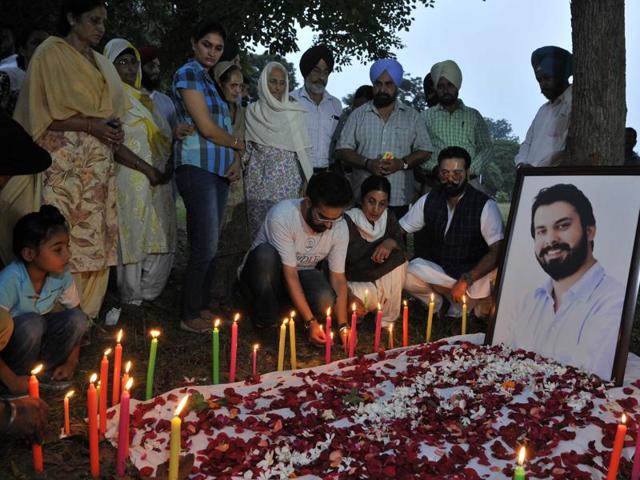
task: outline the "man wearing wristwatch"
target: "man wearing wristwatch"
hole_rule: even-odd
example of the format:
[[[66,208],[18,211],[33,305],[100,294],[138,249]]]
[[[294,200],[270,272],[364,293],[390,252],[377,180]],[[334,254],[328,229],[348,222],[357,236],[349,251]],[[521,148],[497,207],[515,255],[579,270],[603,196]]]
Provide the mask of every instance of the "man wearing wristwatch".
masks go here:
[[[398,219],[406,213],[415,193],[413,169],[427,160],[433,150],[426,126],[414,109],[397,99],[403,75],[402,65],[394,59],[382,59],[375,62],[370,69],[370,78],[373,85],[373,100],[366,103],[351,113],[342,131],[336,147],[336,155],[338,159],[353,167],[352,182],[353,192],[359,192],[362,182],[372,174],[386,176],[391,184],[391,195],[389,201],[389,207]]]
[[[463,147],[448,147],[441,151],[438,158],[439,187],[422,196],[399,222],[401,227],[408,233],[421,232],[424,239],[421,249],[415,248],[422,253],[410,262],[404,288],[411,294],[426,304],[431,294],[435,295],[437,312],[442,302],[442,296],[446,296],[452,303],[447,316],[457,317],[461,315],[460,307],[464,295],[468,305],[471,309],[481,300],[490,298],[491,282],[495,278],[498,258],[503,244],[503,224],[500,212],[495,201],[469,184],[471,157]]]
[[[239,272],[240,282],[250,310],[249,314],[256,328],[267,328],[277,326],[292,306],[302,320],[311,342],[317,344],[325,343],[325,334],[316,318],[324,318],[327,308],[331,307],[339,329],[341,341],[345,342],[348,329],[340,328],[347,325],[347,282],[345,274],[345,262],[349,237],[348,228],[343,218],[344,210],[351,202],[352,193],[348,181],[335,172],[322,172],[310,177],[305,198],[280,201],[270,209]],[[315,267],[326,258],[328,266],[328,275]]]

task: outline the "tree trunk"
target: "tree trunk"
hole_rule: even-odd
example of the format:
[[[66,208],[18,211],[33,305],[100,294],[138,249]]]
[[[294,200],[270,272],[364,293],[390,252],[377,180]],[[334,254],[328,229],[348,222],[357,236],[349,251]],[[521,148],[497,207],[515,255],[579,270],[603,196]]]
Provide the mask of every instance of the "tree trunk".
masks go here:
[[[622,164],[624,160],[624,132],[626,116],[625,85],[625,55],[624,0],[571,0],[574,80],[572,110],[567,139],[567,163],[581,165],[613,165]]]

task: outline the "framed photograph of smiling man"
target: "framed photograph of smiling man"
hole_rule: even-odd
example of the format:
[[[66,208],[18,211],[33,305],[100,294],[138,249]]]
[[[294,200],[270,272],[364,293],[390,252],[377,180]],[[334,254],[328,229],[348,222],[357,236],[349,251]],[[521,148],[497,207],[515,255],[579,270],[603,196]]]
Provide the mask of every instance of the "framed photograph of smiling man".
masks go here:
[[[640,230],[640,167],[556,167],[552,168],[525,168],[519,169],[508,221],[505,253],[497,282],[497,305],[495,318],[487,335],[487,344],[503,343],[514,348],[529,350],[567,365],[575,366],[621,385],[623,380],[640,280],[639,260]]]

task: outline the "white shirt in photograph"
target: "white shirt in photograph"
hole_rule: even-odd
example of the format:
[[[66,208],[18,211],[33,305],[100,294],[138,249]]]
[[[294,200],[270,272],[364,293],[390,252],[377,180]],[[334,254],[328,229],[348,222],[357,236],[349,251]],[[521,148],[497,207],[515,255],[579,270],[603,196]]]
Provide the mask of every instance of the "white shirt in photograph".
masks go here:
[[[272,245],[278,252],[284,265],[297,268],[302,270],[315,268],[319,262],[327,258],[330,271],[337,273],[345,273],[345,262],[349,238],[348,228],[344,220],[336,222],[332,228],[320,233],[316,232],[309,227],[302,216],[301,207],[302,199],[292,199],[279,202],[270,209],[264,222],[259,230],[251,249],[265,243]]]
[[[607,274],[598,261],[564,294],[558,312],[554,311],[555,302],[552,293],[553,285],[550,279],[543,285],[527,295],[503,316],[499,313],[493,340],[493,344],[502,343],[513,348],[522,348],[553,359],[563,364],[578,367],[595,374],[608,381],[611,377],[625,295],[624,287],[615,279]]]
[[[171,98],[167,95],[157,90],[150,93],[150,97],[160,114],[167,122],[171,127],[172,131],[175,127],[177,122],[177,115],[175,106]]]
[[[325,91],[320,104],[316,104],[309,95],[304,86],[291,92],[290,96],[296,99],[307,111],[306,120],[309,137],[311,141],[312,149],[311,159],[314,168],[325,168],[329,166],[330,160],[330,147],[334,132],[339,121],[342,110],[342,106],[340,100]]]
[[[502,218],[498,207],[496,203],[493,199],[488,199],[483,208],[480,219],[481,227],[481,233],[488,246],[489,246],[504,238],[503,225]],[[418,199],[416,203],[412,205],[408,212],[399,221],[401,227],[408,233],[414,233],[425,227],[424,210],[424,205],[429,194],[427,193]],[[447,203],[447,224],[445,230],[445,235],[451,224],[455,210]]]
[[[572,86],[570,85],[554,102],[549,101],[541,106],[528,130],[524,141],[521,145],[519,151],[514,160],[515,164],[527,164],[535,167],[550,166],[553,160],[553,156],[557,153],[565,150],[572,100]]]

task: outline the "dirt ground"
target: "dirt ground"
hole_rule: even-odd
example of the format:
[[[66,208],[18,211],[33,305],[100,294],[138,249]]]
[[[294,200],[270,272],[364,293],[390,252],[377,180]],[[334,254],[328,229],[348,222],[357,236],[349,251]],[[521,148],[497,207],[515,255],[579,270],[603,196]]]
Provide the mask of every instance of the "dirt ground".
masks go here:
[[[62,440],[58,439],[62,424],[63,393],[42,396],[50,405],[50,418],[44,450],[45,474],[39,477],[34,476],[31,464],[31,449],[24,443],[4,438],[0,441],[0,479],[20,480],[34,478],[61,479],[69,480],[89,478],[88,445],[82,420],[86,412],[86,388],[89,375],[98,370],[101,354],[106,348],[113,347],[116,330],[124,327],[123,360],[132,360],[132,375],[136,381],[132,394],[133,398],[144,399],[144,381],[148,361],[149,341],[148,330],[158,327],[162,332],[159,342],[155,381],[155,393],[161,393],[179,386],[189,379],[195,378],[195,383],[206,384],[211,382],[211,336],[187,333],[180,330],[178,310],[181,280],[185,272],[186,250],[184,229],[179,236],[179,250],[176,265],[165,290],[158,300],[138,307],[128,306],[123,307],[118,327],[105,328],[100,324],[92,330],[90,345],[83,348],[73,387],[77,391],[71,402],[72,436]],[[258,366],[261,372],[276,370],[277,356],[277,331],[256,331],[246,317],[239,321],[238,379],[245,379],[250,374],[251,350],[254,343],[260,343]],[[237,299],[229,298],[217,298],[212,306],[213,312],[219,312],[223,322],[221,330],[221,382],[226,381],[228,371],[230,322],[234,312],[243,310]],[[307,367],[321,364],[325,351],[312,346],[305,340],[301,326],[297,328],[298,367]],[[424,341],[426,312],[417,302],[410,302],[410,344]],[[103,441],[101,447],[101,478],[108,479],[115,478],[115,450]],[[435,319],[432,338],[436,339],[460,333],[460,322],[452,319]],[[371,317],[359,327],[358,351],[364,353],[372,352],[374,323]],[[120,304],[116,292],[110,289],[101,315]],[[640,334],[636,321],[632,339],[632,351],[639,354]],[[470,332],[486,331],[486,323],[472,318],[469,327]],[[232,278],[230,271],[237,259],[225,259],[227,278]],[[401,327],[396,325],[395,344],[401,343]],[[130,467],[128,478],[139,478],[135,470]],[[343,358],[338,348],[333,348],[334,358]],[[219,291],[231,291],[230,285],[221,285]]]

